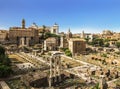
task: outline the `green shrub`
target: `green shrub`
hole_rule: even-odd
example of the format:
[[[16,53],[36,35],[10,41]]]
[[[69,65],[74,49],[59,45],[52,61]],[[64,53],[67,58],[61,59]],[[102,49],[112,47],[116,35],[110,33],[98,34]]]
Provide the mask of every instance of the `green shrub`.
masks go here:
[[[68,56],[72,57],[72,54],[70,50],[68,49],[66,50],[65,51],[66,56]]]
[[[12,72],[12,69],[10,65],[11,62],[7,55],[5,53],[5,47],[4,49],[1,45],[0,48],[0,77],[5,77],[9,76]]]
[[[0,77],[8,77],[12,72],[12,71],[11,67],[5,65],[1,65],[0,68]]]

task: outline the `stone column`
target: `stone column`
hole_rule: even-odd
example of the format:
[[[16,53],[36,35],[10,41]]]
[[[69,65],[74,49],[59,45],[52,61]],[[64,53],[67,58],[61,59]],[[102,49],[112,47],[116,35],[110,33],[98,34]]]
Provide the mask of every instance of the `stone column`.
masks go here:
[[[30,41],[29,43],[30,39],[30,38],[27,37],[26,40],[26,45],[29,46],[29,45]]]
[[[61,64],[60,61],[61,63],[60,59],[60,55],[53,55],[50,61],[50,72],[49,81],[49,85],[50,87],[52,83],[60,82],[61,80],[60,72],[61,68]],[[50,83],[51,83],[51,84],[50,85]]]
[[[25,40],[23,36],[21,39],[21,44],[19,45],[24,46],[24,44],[25,46],[24,41]]]
[[[36,54],[33,55],[37,56],[37,51],[35,49],[34,53]]]
[[[44,43],[41,45],[44,47],[41,49],[46,51],[47,49],[47,44],[45,40]]]
[[[51,57],[50,64],[50,70],[49,83],[49,87],[51,87],[52,81],[52,59]]]
[[[64,41],[64,37],[62,35],[60,38],[60,47],[62,47],[63,49],[64,45],[63,46],[64,42],[63,44]]]
[[[100,87],[100,89],[107,89],[108,87],[108,85],[106,81],[105,76],[101,76]]]

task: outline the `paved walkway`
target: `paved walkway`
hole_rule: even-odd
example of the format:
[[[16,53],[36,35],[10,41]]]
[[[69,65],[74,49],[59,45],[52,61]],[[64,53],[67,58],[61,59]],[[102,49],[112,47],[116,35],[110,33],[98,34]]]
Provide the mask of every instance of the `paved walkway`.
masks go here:
[[[50,63],[48,63],[44,60],[43,59],[42,57],[35,56],[31,54],[30,55],[29,53],[25,55],[31,56],[30,57],[40,61],[48,65],[50,65]]]
[[[0,81],[0,89],[10,89],[8,85],[7,85],[5,81]]]

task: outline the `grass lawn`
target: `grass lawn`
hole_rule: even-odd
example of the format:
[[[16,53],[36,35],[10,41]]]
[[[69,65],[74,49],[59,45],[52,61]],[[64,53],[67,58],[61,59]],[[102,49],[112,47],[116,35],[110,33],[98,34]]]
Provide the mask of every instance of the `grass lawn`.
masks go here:
[[[21,63],[25,62],[23,58],[20,57],[15,54],[12,54],[8,56],[13,63]]]

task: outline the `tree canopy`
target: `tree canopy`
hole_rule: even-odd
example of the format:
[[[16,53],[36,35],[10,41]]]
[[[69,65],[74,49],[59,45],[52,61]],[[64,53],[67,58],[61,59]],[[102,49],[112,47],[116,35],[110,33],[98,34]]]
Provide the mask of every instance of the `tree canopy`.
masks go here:
[[[49,38],[50,37],[61,37],[59,36],[58,35],[47,32],[46,34],[45,32],[45,39]]]
[[[116,42],[117,49],[118,48],[120,48],[120,42]]]
[[[65,51],[66,56],[70,56],[71,58],[72,54],[71,51],[68,49],[66,50]]]
[[[95,38],[91,41],[93,42],[89,42],[90,45],[103,47],[109,47],[110,43],[109,45],[109,39],[96,38]]]
[[[10,64],[11,62],[7,55],[5,53],[5,48],[1,46],[0,47],[0,77],[5,77],[9,76],[12,72],[12,70]]]
[[[0,77],[5,77],[9,76],[12,72],[11,67],[5,65],[1,65],[0,68]]]
[[[1,46],[0,47],[0,55],[4,55],[5,53],[5,48]]]

